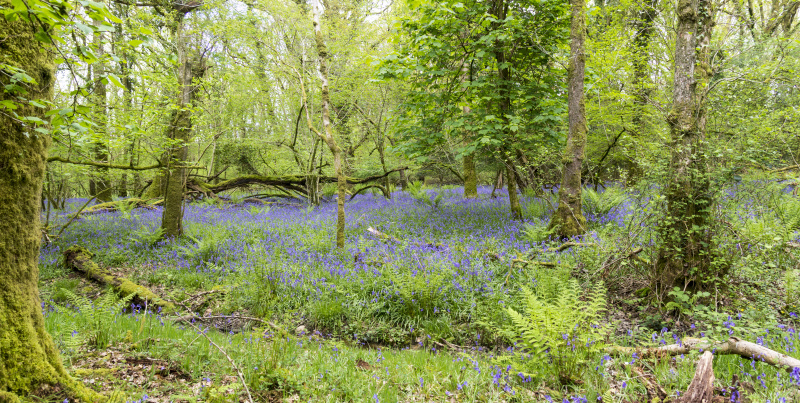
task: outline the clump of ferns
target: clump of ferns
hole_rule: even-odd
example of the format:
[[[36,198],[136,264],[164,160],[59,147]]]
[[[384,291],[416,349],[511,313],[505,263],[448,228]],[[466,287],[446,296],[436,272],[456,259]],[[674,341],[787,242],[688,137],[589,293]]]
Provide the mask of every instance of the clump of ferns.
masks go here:
[[[66,289],[62,289],[68,303],[78,311],[77,319],[74,323],[75,327],[72,332],[72,342],[77,343],[87,343],[98,349],[104,349],[110,344],[112,333],[111,329],[117,317],[131,301],[135,294],[120,298],[111,290],[107,290],[104,295],[94,301],[84,296],[78,295]]]
[[[545,294],[525,287],[521,288],[523,313],[511,308],[505,308],[511,322],[499,330],[507,338],[516,342],[515,354],[503,356],[497,359],[504,365],[510,365],[519,373],[533,378],[552,379],[554,375],[562,385],[574,384],[585,378],[585,371],[590,368],[596,357],[601,354],[611,326],[601,322],[606,311],[606,291],[604,283],[599,282],[583,293],[576,279],[562,280],[555,297],[548,298]]]

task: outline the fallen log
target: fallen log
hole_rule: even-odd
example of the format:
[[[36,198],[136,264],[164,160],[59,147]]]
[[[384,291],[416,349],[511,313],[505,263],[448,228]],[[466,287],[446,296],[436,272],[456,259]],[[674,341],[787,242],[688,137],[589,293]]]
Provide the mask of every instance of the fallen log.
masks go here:
[[[157,306],[161,308],[163,312],[167,313],[175,310],[175,305],[170,302],[166,301],[145,287],[138,285],[123,277],[116,276],[107,269],[100,267],[96,262],[92,261],[93,254],[86,249],[80,246],[74,245],[66,250],[63,255],[65,267],[76,271],[80,273],[84,276],[101,284],[109,286],[124,297],[133,294],[134,298],[142,302],[149,301],[149,304]]]
[[[121,206],[124,205],[130,208],[153,208],[153,206],[163,203],[163,199],[156,200],[152,199],[129,198],[129,199],[100,203],[90,207],[84,210],[83,213],[90,214],[113,211],[120,210]]]
[[[215,184],[191,180],[192,184],[205,191],[216,193],[237,188],[246,187],[252,185],[272,186],[278,188],[282,188],[305,194],[306,182],[308,175],[264,176],[266,175],[244,175],[239,177],[226,180]],[[360,178],[346,178],[346,182],[351,185],[362,184],[382,179],[395,172],[406,169],[408,167],[401,167],[386,172],[382,174]],[[338,178],[334,176],[322,176],[318,178],[320,183],[336,183]]]
[[[699,359],[697,363],[695,375],[686,391],[676,401],[676,403],[711,403],[714,397],[714,390],[713,385],[715,378],[712,365],[713,355],[710,351],[705,351]]]
[[[645,348],[613,346],[606,347],[605,352],[610,355],[629,355],[635,353],[642,358],[669,356],[687,354],[692,351],[710,351],[715,354],[734,354],[742,357],[789,369],[800,367],[800,359],[783,354],[754,343],[742,340],[736,337],[731,337],[727,340],[722,342],[713,342],[705,339],[689,338],[682,339],[680,344],[667,345],[659,347]]]

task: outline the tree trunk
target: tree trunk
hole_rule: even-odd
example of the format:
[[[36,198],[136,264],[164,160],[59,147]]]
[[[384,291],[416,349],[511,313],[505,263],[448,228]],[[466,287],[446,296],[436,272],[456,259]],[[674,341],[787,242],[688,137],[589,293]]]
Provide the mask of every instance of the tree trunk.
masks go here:
[[[312,7],[314,11],[313,22],[315,33],[315,40],[319,61],[319,71],[321,78],[322,119],[324,132],[323,139],[328,146],[333,155],[334,163],[334,167],[337,179],[337,218],[336,241],[337,248],[344,249],[345,239],[345,215],[344,204],[346,195],[347,183],[344,171],[344,163],[341,149],[337,144],[332,132],[330,117],[330,97],[329,90],[327,61],[328,57],[328,51],[322,35],[320,21],[320,16],[323,12],[321,2],[315,1]]]
[[[656,291],[663,293],[675,286],[684,286],[694,278],[703,277],[710,268],[710,257],[711,235],[707,228],[711,201],[709,191],[709,181],[705,156],[705,101],[702,96],[711,74],[708,58],[708,41],[712,32],[713,14],[708,0],[679,0],[677,7],[677,27],[673,97],[673,105],[667,120],[670,127],[671,139],[670,145],[671,155],[665,188],[667,209],[660,232],[663,242],[656,261],[654,281]]]
[[[658,0],[643,0],[633,26],[636,33],[633,39],[633,64],[634,74],[633,78],[634,96],[634,112],[632,118],[635,136],[641,136],[647,131],[646,118],[644,120],[645,110],[651,90],[651,84],[649,81],[649,60],[650,40],[654,32],[654,21],[657,15],[657,8]]]
[[[469,154],[465,154],[463,158],[464,184],[464,198],[475,198],[478,196],[477,187],[477,176],[474,159],[474,153]]]
[[[676,401],[676,403],[712,403],[714,395],[714,382],[715,378],[713,370],[713,355],[711,351],[705,351],[701,356],[697,363],[696,372],[686,392],[682,394]]]
[[[511,162],[509,161],[506,166],[506,175],[507,187],[509,194],[509,199],[511,215],[513,219],[522,219],[522,212],[518,194],[517,193],[517,184],[516,171],[513,166]]]
[[[164,195],[164,209],[162,215],[162,227],[164,231],[164,237],[177,237],[183,234],[182,219],[183,215],[184,191],[186,185],[187,171],[188,145],[192,131],[192,123],[191,108],[196,96],[197,89],[194,80],[202,78],[206,70],[205,59],[200,55],[189,55],[186,35],[183,31],[183,19],[184,15],[179,12],[176,23],[177,27],[178,79],[179,90],[177,110],[173,111],[170,126],[170,138],[176,141],[169,153],[168,168],[164,179],[166,183]]]
[[[101,59],[94,67],[94,80],[93,85],[95,108],[95,122],[100,133],[103,137],[107,136],[107,91],[106,84],[102,82],[105,74],[105,67]],[[94,178],[90,179],[89,187],[91,196],[95,196],[98,202],[107,202],[112,200],[112,188],[108,173],[108,168],[102,167],[96,167],[95,170]],[[108,162],[108,147],[103,139],[97,139],[93,145],[94,157],[97,162]],[[94,32],[94,44],[97,56],[102,59],[104,53],[102,40],[103,40],[102,32]]]
[[[511,90],[511,72],[506,59],[505,44],[498,42],[496,45],[495,57],[498,70],[498,87],[500,92],[499,101],[500,113],[503,124],[504,137],[506,144],[512,147],[515,142],[514,136],[509,127],[508,116],[512,113]],[[516,174],[511,157],[507,150],[501,150],[504,154],[502,158],[505,165],[507,176],[509,195],[509,201],[512,219],[522,219],[521,210],[516,189]],[[505,21],[508,10],[508,3],[504,0],[496,0],[493,12],[497,17],[499,21]],[[495,30],[499,27],[499,23],[495,23]]]
[[[38,287],[38,261],[41,237],[40,222],[40,201],[46,165],[47,148],[50,140],[48,136],[39,133],[3,112],[0,116],[0,402],[19,401],[17,396],[34,392],[47,385],[59,385],[67,390],[70,397],[86,401],[101,401],[105,399],[70,378],[63,366],[57,350],[45,329]],[[6,64],[23,70],[37,82],[25,85],[26,95],[13,91],[0,91],[0,101],[12,101],[18,108],[14,111],[21,116],[34,116],[45,119],[44,110],[19,101],[18,96],[33,100],[51,101],[55,70],[52,59],[55,53],[51,52],[34,37],[37,27],[21,18],[11,22],[0,17],[0,65]],[[10,9],[14,7],[9,0],[0,0],[0,9]],[[0,74],[0,86],[10,85],[7,74]]]
[[[582,197],[582,185],[581,174],[586,138],[587,126],[585,112],[584,92],[585,58],[584,50],[585,34],[585,0],[570,0],[572,10],[571,15],[570,38],[570,59],[568,69],[568,109],[569,131],[563,161],[564,165],[559,193],[558,207],[551,220],[550,227],[555,229],[559,236],[565,238],[580,235],[585,232],[586,221],[581,211]]]

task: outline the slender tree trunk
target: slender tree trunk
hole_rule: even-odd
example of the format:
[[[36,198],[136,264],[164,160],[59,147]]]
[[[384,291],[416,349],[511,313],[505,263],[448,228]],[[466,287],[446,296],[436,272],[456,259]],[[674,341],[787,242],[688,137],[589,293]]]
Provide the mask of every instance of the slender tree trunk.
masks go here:
[[[403,190],[407,190],[409,181],[405,169],[399,171],[399,179],[402,191]]]
[[[102,61],[94,64],[94,80],[93,85],[94,89],[95,115],[95,121],[99,130],[103,137],[107,136],[107,91],[106,84],[102,81],[105,74],[105,67]],[[112,187],[108,172],[108,168],[102,167],[96,167],[94,177],[90,181],[89,186],[91,195],[96,197],[98,202],[108,202],[112,200]],[[108,146],[103,139],[97,139],[93,145],[94,159],[100,162],[106,162],[108,159]],[[102,58],[104,54],[103,45],[103,34],[100,32],[94,32],[94,43],[98,57]]]
[[[344,204],[346,196],[347,184],[344,169],[344,164],[342,152],[333,136],[330,117],[330,99],[328,77],[328,51],[323,38],[320,23],[320,16],[323,12],[321,3],[316,1],[312,7],[314,12],[313,23],[315,34],[315,40],[319,61],[319,71],[321,78],[322,119],[324,132],[323,139],[328,146],[333,156],[335,173],[337,178],[337,219],[336,242],[337,248],[344,249],[345,239],[345,215]]]
[[[709,209],[711,205],[705,148],[705,101],[703,96],[712,73],[708,58],[708,47],[713,25],[713,12],[709,0],[679,0],[677,6],[677,32],[675,50],[675,65],[672,109],[667,119],[671,134],[671,157],[665,189],[667,205],[667,211],[660,229],[663,243],[658,256],[654,281],[657,292],[664,292],[676,285],[683,286],[694,279],[707,274],[710,267],[711,235],[708,229]]]
[[[633,39],[633,62],[634,74],[633,78],[634,94],[634,111],[632,119],[635,133],[638,137],[644,135],[647,131],[645,115],[645,111],[651,90],[651,84],[649,78],[649,62],[650,40],[654,33],[654,21],[657,15],[657,8],[658,0],[643,0],[636,18],[633,25],[635,31],[635,35]]]
[[[507,188],[509,195],[510,210],[513,219],[522,219],[522,212],[518,194],[517,193],[517,184],[516,171],[513,166],[513,163],[509,160],[506,165],[506,176]]]
[[[568,70],[568,109],[569,131],[563,159],[564,166],[559,194],[558,207],[551,220],[550,227],[555,229],[558,235],[565,238],[580,235],[585,232],[586,221],[581,211],[582,197],[582,186],[581,173],[585,147],[587,127],[585,112],[584,92],[585,58],[585,17],[584,12],[585,0],[570,0],[572,10],[571,15],[570,38],[570,58]]]
[[[495,56],[498,72],[498,87],[500,92],[499,101],[499,108],[503,123],[504,137],[506,144],[514,146],[514,138],[513,134],[509,129],[508,115],[512,114],[511,91],[511,72],[506,59],[506,55],[505,44],[498,41],[496,45]],[[521,209],[516,191],[516,172],[513,166],[513,163],[507,150],[503,150],[503,161],[506,170],[508,182],[507,186],[509,191],[509,202],[512,218],[517,219],[522,219]],[[506,19],[508,9],[508,3],[504,0],[496,0],[493,12],[501,22]],[[499,29],[499,23],[495,23],[495,29]]]
[[[172,114],[170,125],[170,138],[177,142],[170,150],[166,180],[166,189],[164,195],[164,209],[162,215],[162,227],[165,237],[177,237],[183,234],[182,219],[183,215],[184,193],[187,172],[188,146],[192,131],[192,123],[191,108],[196,96],[196,87],[193,80],[202,78],[206,70],[205,61],[201,55],[190,56],[187,41],[188,39],[183,31],[183,14],[179,14],[177,18],[177,48],[179,64],[178,71],[179,94],[177,109]]]
[[[475,198],[478,196],[477,187],[477,176],[474,158],[474,153],[469,154],[465,154],[463,158],[464,186],[464,198]]]
[[[45,172],[49,137],[33,130],[5,113],[0,115],[0,402],[18,402],[18,396],[34,392],[46,385],[59,385],[66,389],[71,398],[86,401],[101,401],[105,399],[70,378],[63,366],[57,350],[45,328],[38,288],[39,274],[38,270],[41,233],[40,224],[40,200]],[[35,79],[35,83],[24,85],[27,93],[0,91],[0,101],[11,101],[17,105],[15,112],[21,116],[34,116],[45,119],[44,110],[19,101],[18,96],[33,100],[51,100],[55,72],[52,58],[54,54],[34,37],[37,26],[19,19],[12,22],[0,17],[0,63],[21,69]],[[9,0],[0,0],[0,9],[10,9],[14,7]],[[0,86],[10,85],[7,74],[0,74]]]

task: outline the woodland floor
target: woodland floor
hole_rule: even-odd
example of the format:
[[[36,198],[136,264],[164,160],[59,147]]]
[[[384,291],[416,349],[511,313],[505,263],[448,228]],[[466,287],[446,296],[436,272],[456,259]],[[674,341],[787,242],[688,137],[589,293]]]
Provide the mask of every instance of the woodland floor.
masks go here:
[[[574,278],[584,291],[602,282],[608,293],[608,310],[600,321],[611,330],[602,344],[657,347],[687,337],[741,337],[798,358],[800,282],[797,253],[790,244],[798,235],[784,224],[790,200],[782,189],[769,191],[743,185],[727,192],[716,211],[730,231],[721,231],[716,246],[730,256],[731,267],[724,281],[713,282],[708,295],[675,291],[670,306],[648,292],[648,263],[655,253],[657,208],[646,188],[599,192],[587,204],[590,233],[574,242],[582,245],[557,250],[561,242],[547,240],[546,226],[552,208],[541,196],[524,195],[525,221],[512,221],[508,215],[507,195],[490,198],[490,189],[481,188],[479,199],[464,200],[459,188],[429,190],[425,198],[395,192],[392,200],[366,193],[347,203],[347,249],[333,249],[335,203],[327,202],[316,208],[290,203],[193,203],[185,211],[186,238],[154,243],[162,212],[156,207],[82,215],[51,243],[42,245],[40,283],[46,323],[71,374],[95,389],[124,396],[123,401],[171,402],[246,402],[244,381],[255,402],[279,402],[639,402],[648,401],[647,379],[654,379],[673,398],[686,389],[694,373],[696,355],[642,359],[632,356],[610,357],[595,348],[581,349],[563,363],[533,358],[502,330],[513,331],[506,307],[524,311],[522,287],[534,289],[545,302],[570,289],[564,285]],[[800,376],[736,356],[718,356],[714,361],[718,401],[763,402],[800,402]],[[122,300],[63,267],[62,251],[75,243],[90,249],[100,264],[186,307],[179,314],[166,314]],[[51,212],[50,226],[57,229],[86,201],[75,199],[62,211]],[[30,400],[62,402],[58,394]],[[390,237],[376,236],[370,227]]]

